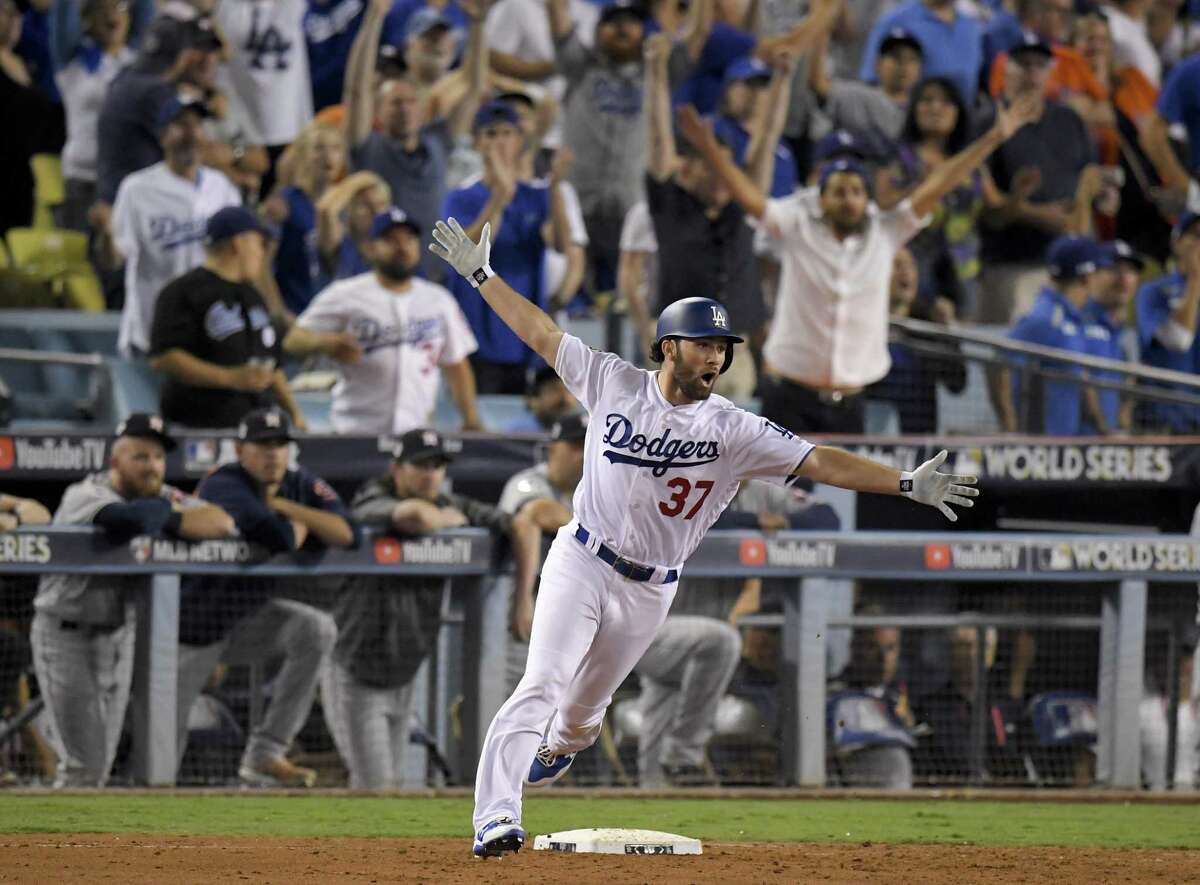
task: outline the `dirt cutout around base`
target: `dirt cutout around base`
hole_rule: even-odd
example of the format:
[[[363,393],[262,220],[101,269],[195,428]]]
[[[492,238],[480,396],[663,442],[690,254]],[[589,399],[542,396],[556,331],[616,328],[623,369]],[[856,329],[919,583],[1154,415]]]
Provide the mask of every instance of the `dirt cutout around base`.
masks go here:
[[[307,838],[263,839],[228,837],[26,834],[0,837],[0,883],[197,883],[242,882],[299,885],[306,883],[425,883],[447,885],[569,882],[573,885],[720,883],[971,883],[1200,883],[1200,851],[984,847],[943,845],[827,844],[709,844],[702,856],[631,857],[523,851],[518,855],[484,861],[470,858],[470,840]]]

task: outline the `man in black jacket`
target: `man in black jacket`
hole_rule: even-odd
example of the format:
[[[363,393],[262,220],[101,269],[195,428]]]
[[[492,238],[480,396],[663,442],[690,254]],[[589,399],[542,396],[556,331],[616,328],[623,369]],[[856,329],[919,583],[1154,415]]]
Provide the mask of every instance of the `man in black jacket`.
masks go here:
[[[403,758],[408,739],[413,677],[435,642],[439,626],[444,580],[437,577],[422,578],[354,577],[348,580],[335,612],[339,636],[323,694],[328,723],[349,770],[351,789],[389,789],[403,786]],[[449,443],[434,430],[416,429],[401,436],[388,474],[368,481],[353,498],[353,515],[365,527],[402,535],[418,535],[467,526],[486,528],[497,535],[512,536],[518,583],[531,584],[530,572],[537,567],[540,550],[540,530],[521,512],[512,517],[495,507],[461,495],[441,491],[452,454]]]
[[[136,627],[134,609],[136,594],[150,591],[150,576],[49,574],[40,579],[31,634],[35,671],[55,733],[59,763],[56,787],[104,786],[115,755],[130,692]],[[95,473],[68,487],[54,516],[55,525],[95,525],[110,543],[125,544],[136,536],[168,534],[187,540],[226,538],[237,533],[232,518],[218,506],[204,503],[164,483],[166,453],[176,447],[158,415],[134,414],[118,427],[108,471]]]
[[[277,598],[278,582],[271,578],[190,576],[183,582],[180,612],[180,650],[177,700],[180,760],[186,745],[188,712],[218,662],[240,665],[283,659],[263,720],[254,731],[243,753],[238,777],[253,786],[313,786],[317,772],[292,764],[284,755],[309,714],[319,677],[337,637],[334,621],[327,613],[296,601]],[[243,538],[273,554],[316,548],[356,546],[358,534],[335,490],[302,467],[289,468],[289,445],[294,438],[288,416],[277,408],[251,411],[238,427],[238,461],[217,469],[202,482],[197,490],[200,497],[220,504],[232,515]]]

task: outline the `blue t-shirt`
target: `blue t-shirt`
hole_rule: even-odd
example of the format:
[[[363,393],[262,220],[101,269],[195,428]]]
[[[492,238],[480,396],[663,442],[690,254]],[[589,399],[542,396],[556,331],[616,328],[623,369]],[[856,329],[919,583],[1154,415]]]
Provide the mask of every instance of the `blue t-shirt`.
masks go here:
[[[770,196],[776,198],[790,196],[797,187],[797,176],[795,159],[789,147],[781,141],[776,148]],[[751,138],[749,133],[733,118],[723,115],[715,118],[714,127],[716,135],[731,148],[736,162],[741,166],[745,164],[747,151]]]
[[[996,57],[1022,42],[1024,31],[1018,19],[1010,12],[1001,9],[992,17],[984,30],[982,39],[984,71],[989,71]]]
[[[308,8],[304,17],[304,26],[309,57],[310,74],[315,112],[342,102],[345,71],[352,46],[361,25],[367,6],[367,0],[308,0]],[[407,22],[407,15],[401,16],[399,3],[385,19],[380,40],[381,45],[404,46],[402,23]]]
[[[1042,290],[1031,311],[1019,319],[1008,335],[1014,340],[1086,354],[1083,313],[1057,290],[1047,287]],[[1022,392],[1020,372],[1013,372],[1013,396],[1019,410],[1031,396],[1035,401],[1033,414],[1042,413],[1041,426],[1030,427],[1032,431],[1063,436],[1072,436],[1081,434],[1082,395],[1080,385],[1072,381],[1032,378],[1032,389]],[[1060,370],[1069,369],[1069,364],[1045,362],[1044,367]],[[1014,356],[1014,360],[1023,363],[1027,359]]]
[[[752,53],[757,45],[757,40],[754,36],[722,22],[715,22],[706,40],[696,64],[673,97],[673,105],[693,104],[701,115],[714,113],[719,106],[725,72],[732,63]]]
[[[1173,69],[1164,86],[1157,104],[1157,110],[1161,117],[1170,123],[1183,125],[1187,131],[1189,147],[1190,170],[1194,177],[1200,170],[1200,55],[1194,55]]]
[[[542,225],[550,218],[549,189],[519,181],[514,197],[504,211],[498,234],[494,230],[490,264],[512,288],[543,309],[547,306],[542,270],[545,247],[541,232]],[[454,274],[449,286],[468,320],[479,346],[475,356],[485,361],[515,365],[530,365],[534,354],[485,302],[479,292],[460,276]],[[477,218],[489,199],[490,191],[481,179],[474,183],[450,192],[446,196],[441,217],[456,217],[466,226]]]
[[[1196,335],[1190,348],[1181,352],[1167,349],[1155,334],[1184,298],[1186,282],[1182,274],[1176,272],[1142,285],[1135,298],[1135,308],[1139,348],[1142,362],[1149,366],[1200,375],[1200,334]],[[1163,403],[1147,403],[1148,418],[1157,426],[1165,426],[1176,432],[1194,432],[1200,428],[1200,408],[1181,404]],[[1164,384],[1168,388],[1176,385]]]
[[[932,13],[922,0],[914,0],[877,20],[867,40],[859,75],[861,81],[876,83],[875,69],[879,48],[884,36],[897,27],[911,32],[922,46],[924,60],[922,76],[944,76],[953,80],[958,86],[968,106],[973,104],[983,61],[982,28],[978,20],[957,13],[953,22],[947,23]]]
[[[1121,339],[1122,326],[1113,323],[1108,311],[1094,301],[1089,301],[1083,309],[1084,325],[1084,343],[1087,354],[1103,358],[1120,361],[1125,359]],[[1101,410],[1110,429],[1118,427],[1121,395],[1116,389],[1096,388]],[[1100,379],[1120,382],[1124,377],[1120,372],[1092,371],[1092,376]],[[1082,419],[1082,433],[1095,436],[1099,431],[1085,414]]]
[[[321,264],[317,240],[315,208],[305,191],[290,185],[281,192],[288,206],[288,217],[281,226],[279,243],[273,266],[275,278],[284,301],[289,309],[298,315],[304,310],[315,296],[330,281]]]
[[[339,280],[362,274],[371,270],[371,265],[359,250],[353,239],[350,235],[345,235],[339,247],[336,266],[334,270],[334,281]]]

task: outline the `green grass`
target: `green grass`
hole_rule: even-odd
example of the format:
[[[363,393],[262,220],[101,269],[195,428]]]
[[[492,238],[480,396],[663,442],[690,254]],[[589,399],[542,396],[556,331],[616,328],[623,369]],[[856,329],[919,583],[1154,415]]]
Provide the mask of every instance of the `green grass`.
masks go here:
[[[594,826],[642,827],[682,833],[709,841],[918,842],[1013,846],[1034,845],[1200,849],[1200,810],[1197,806],[989,802],[983,801],[787,800],[646,800],[603,798],[534,798],[526,804],[525,823],[532,834]],[[113,793],[94,796],[8,795],[0,804],[0,833],[141,833],[275,836],[450,837],[469,839],[471,804],[466,798],[391,798],[123,795]]]

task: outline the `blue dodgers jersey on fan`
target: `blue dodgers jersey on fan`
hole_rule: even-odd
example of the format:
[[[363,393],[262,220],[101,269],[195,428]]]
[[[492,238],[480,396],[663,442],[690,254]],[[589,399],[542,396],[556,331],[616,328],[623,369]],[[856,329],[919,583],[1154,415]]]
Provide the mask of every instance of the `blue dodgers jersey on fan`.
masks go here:
[[[306,193],[298,187],[289,186],[281,193],[288,206],[288,217],[281,227],[278,248],[273,265],[274,275],[284,302],[294,314],[301,314],[316,294],[330,282],[321,262],[317,241],[316,218],[315,208]]]
[[[1142,285],[1135,298],[1135,307],[1139,348],[1142,362],[1150,366],[1191,374],[1200,374],[1200,334],[1196,335],[1190,347],[1182,352],[1172,350],[1164,346],[1155,335],[1184,298],[1186,282],[1182,274],[1176,272]],[[1200,408],[1181,404],[1163,403],[1147,403],[1152,422],[1175,431],[1193,431],[1200,428]],[[1174,389],[1173,384],[1160,385]]]
[[[515,290],[543,309],[547,306],[542,272],[545,250],[541,229],[550,217],[549,191],[547,187],[518,182],[514,197],[504,211],[499,231],[494,231],[490,262],[493,269]],[[509,364],[532,364],[534,354],[485,302],[479,292],[460,276],[455,275],[449,286],[465,315],[480,346],[475,356],[486,361]],[[442,217],[455,217],[466,227],[480,215],[490,196],[490,189],[481,180],[451,192],[445,198]]]
[[[363,20],[368,0],[333,0],[329,2],[309,0],[304,24],[312,84],[314,112],[342,102],[345,71],[352,45]],[[404,46],[403,33],[397,10],[393,10],[385,19],[380,44]]]
[[[1107,311],[1095,301],[1089,301],[1084,308],[1084,347],[1089,355],[1120,361],[1125,358],[1122,348],[1120,325],[1114,325]],[[1119,420],[1121,393],[1114,389],[1096,388],[1099,403],[1109,429],[1117,428]],[[1120,382],[1123,377],[1120,372],[1097,371],[1090,373],[1101,379]],[[1099,431],[1085,414],[1082,418],[1082,433],[1095,436]]]
[[[1084,318],[1082,313],[1076,308],[1057,290],[1047,287],[1042,290],[1031,311],[1019,319],[1009,334],[1010,338],[1028,343],[1068,350],[1081,354],[1087,353],[1084,341]],[[1030,428],[1035,432],[1069,436],[1079,435],[1081,431],[1081,387],[1075,382],[1046,379],[1042,384],[1043,395],[1042,406],[1043,417],[1042,426]],[[1019,373],[1013,372],[1014,405],[1020,410],[1024,401],[1020,387],[1021,381]],[[1068,369],[1067,364],[1047,363],[1051,368]],[[1025,391],[1025,398],[1033,394],[1029,391]]]
[[[718,109],[723,88],[723,81],[726,70],[732,63],[752,53],[758,42],[754,36],[725,23],[718,21],[713,24],[696,64],[687,80],[682,84],[673,97],[673,105],[692,104],[702,114],[710,114]]]
[[[1200,172],[1200,55],[1194,55],[1173,69],[1166,82],[1157,104],[1157,110],[1164,120],[1185,126],[1188,136],[1190,169],[1194,176]]]

